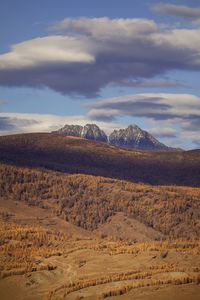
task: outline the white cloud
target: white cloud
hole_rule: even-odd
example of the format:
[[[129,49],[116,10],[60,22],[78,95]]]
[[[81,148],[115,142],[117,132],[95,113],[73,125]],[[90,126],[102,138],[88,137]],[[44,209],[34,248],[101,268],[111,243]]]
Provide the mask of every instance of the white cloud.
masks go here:
[[[79,18],[75,19],[67,18],[55,24],[54,26],[50,27],[50,30],[61,31],[66,33],[70,33],[72,29],[75,32],[89,35],[95,38],[101,39],[103,41],[107,39],[117,40],[121,37],[124,39],[133,39],[137,36],[147,34],[158,31],[158,26],[153,20],[143,19],[123,19],[125,18],[117,19],[110,19],[106,17],[100,18]]]
[[[79,39],[73,37],[55,36],[50,36],[48,37],[38,38],[21,43],[13,46],[11,52],[4,54],[0,55],[0,70],[3,70],[15,68],[22,68],[40,66],[38,65],[53,63],[58,64],[73,63],[89,63],[94,62],[94,57],[89,52],[86,42]]]
[[[65,94],[80,94],[92,97],[97,95],[102,88],[112,83],[116,84],[134,80],[148,79],[158,75],[164,74],[168,71],[174,70],[193,70],[200,71],[200,29],[171,29],[160,26],[153,21],[146,19],[119,19],[97,18],[85,18],[71,19],[69,18],[55,24],[54,28],[61,30],[60,34],[30,40],[13,46],[10,52],[6,53],[0,55],[0,85],[7,86],[22,86],[41,87],[45,86]]]

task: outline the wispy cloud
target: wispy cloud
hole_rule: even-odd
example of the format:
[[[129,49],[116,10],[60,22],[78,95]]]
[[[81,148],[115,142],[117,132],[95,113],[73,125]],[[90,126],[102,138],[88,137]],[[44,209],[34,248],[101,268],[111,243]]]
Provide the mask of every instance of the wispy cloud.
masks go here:
[[[154,128],[150,128],[149,131],[151,134],[157,138],[176,138],[177,136],[177,130],[173,128],[169,127],[163,127],[165,128],[159,127],[152,127]]]
[[[8,101],[1,99],[0,100],[0,107],[8,103]]]
[[[116,85],[130,87],[139,87],[146,88],[163,87],[172,88],[177,87],[192,88],[190,87],[192,86],[187,83],[182,81],[169,79],[137,79],[135,80],[122,80],[118,82],[115,83]]]
[[[187,130],[183,131],[180,134],[180,140],[182,140],[182,144],[184,140],[184,144],[186,141],[189,141],[193,143],[195,148],[197,147],[200,148],[200,141],[199,130],[198,132],[196,131],[185,131]]]
[[[62,127],[66,124],[84,125],[91,122],[89,117],[83,115],[65,116],[45,114],[20,113],[10,113],[0,112],[0,135],[13,134],[17,133],[38,132],[50,132],[58,129]],[[122,125],[119,123],[109,123],[102,121],[96,123],[104,130],[109,133],[116,128],[120,128]]]
[[[168,14],[174,16],[183,18],[187,20],[198,22],[200,21],[200,7],[191,7],[182,5],[178,5],[167,3],[161,3],[154,5],[153,8],[154,11],[163,13]]]
[[[106,118],[111,117],[115,120],[117,116],[126,115],[137,117],[143,117],[152,119],[157,120],[165,120],[182,119],[191,121],[197,118],[200,118],[200,98],[194,95],[188,94],[180,94],[158,93],[148,93],[144,94],[134,94],[105,99],[97,101],[96,103],[91,105],[91,109],[88,115],[93,118],[103,118],[105,113]]]

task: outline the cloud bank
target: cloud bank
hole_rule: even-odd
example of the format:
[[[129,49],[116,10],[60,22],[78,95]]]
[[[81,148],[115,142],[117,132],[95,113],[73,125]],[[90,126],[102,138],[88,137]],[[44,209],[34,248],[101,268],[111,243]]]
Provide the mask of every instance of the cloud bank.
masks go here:
[[[121,82],[127,87],[127,82],[137,83],[144,79],[148,80],[153,77],[164,74],[168,71],[175,70],[191,70],[200,71],[200,29],[164,29],[153,21],[145,19],[120,19],[98,18],[81,18],[75,19],[67,18],[53,26],[54,34],[45,37],[32,39],[12,46],[10,51],[0,55],[0,86],[21,87],[25,86],[38,88],[47,87],[64,94],[70,94],[83,95],[89,97],[97,96],[103,88],[110,84]],[[168,84],[165,82],[159,84]]]
[[[89,113],[90,118],[104,119],[104,117],[109,118],[114,120],[117,116],[126,115],[137,117],[143,117],[152,119],[156,121],[161,120],[169,120],[180,119],[184,121],[188,121],[192,122],[195,120],[200,120],[200,98],[194,95],[188,94],[179,94],[157,93],[147,93],[143,94],[131,94],[131,95],[115,97],[97,101],[92,107]]]

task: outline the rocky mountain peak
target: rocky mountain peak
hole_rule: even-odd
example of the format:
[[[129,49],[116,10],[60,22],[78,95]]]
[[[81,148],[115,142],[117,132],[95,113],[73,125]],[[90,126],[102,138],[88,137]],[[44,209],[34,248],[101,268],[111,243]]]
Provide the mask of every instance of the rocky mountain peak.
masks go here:
[[[61,134],[67,136],[72,136],[86,138],[86,139],[100,141],[108,143],[107,142],[107,136],[104,132],[104,131],[99,128],[96,124],[86,124],[85,126],[75,125],[70,125],[66,124],[65,126],[58,130],[53,132],[54,133]]]
[[[147,132],[138,127],[137,125],[133,124],[134,125],[129,125],[126,129],[115,130],[110,134],[109,139],[110,144],[116,145],[118,146],[131,148],[149,150],[168,150],[168,147],[161,143],[157,140],[151,135]]]
[[[83,128],[81,133],[81,137],[92,140],[100,141],[105,142],[107,142],[107,136],[104,131],[99,128],[96,124],[86,124]]]
[[[55,133],[56,133],[68,136],[73,136],[80,137],[81,135],[82,129],[83,131],[83,126],[75,125],[70,125],[66,124],[65,126],[60,129],[54,132]]]
[[[140,129],[136,124],[132,124],[128,126],[127,129],[131,130],[135,130],[142,131],[141,127]]]

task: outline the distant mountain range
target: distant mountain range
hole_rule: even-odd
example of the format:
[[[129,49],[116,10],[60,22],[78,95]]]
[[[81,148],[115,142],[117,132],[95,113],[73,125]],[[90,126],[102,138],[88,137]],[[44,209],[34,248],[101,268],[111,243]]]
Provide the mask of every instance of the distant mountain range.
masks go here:
[[[108,137],[104,131],[99,128],[96,124],[86,124],[85,126],[73,125],[66,125],[59,130],[52,132],[54,133],[61,134],[67,136],[73,136],[85,138],[91,140],[99,141],[122,147],[137,149],[146,150],[151,150],[168,151],[177,150],[179,149],[169,147],[159,141],[146,131],[143,130],[136,125],[130,125],[124,129],[114,130]]]

